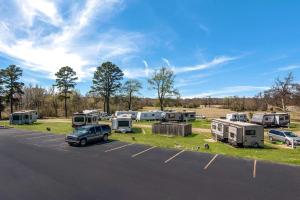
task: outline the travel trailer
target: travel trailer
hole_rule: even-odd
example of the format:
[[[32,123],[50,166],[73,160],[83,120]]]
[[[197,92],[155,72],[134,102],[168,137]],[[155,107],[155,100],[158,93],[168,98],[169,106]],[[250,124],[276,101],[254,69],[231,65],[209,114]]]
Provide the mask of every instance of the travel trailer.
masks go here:
[[[129,110],[130,111],[117,111],[115,112],[115,116],[118,116],[126,114],[127,115],[131,115],[131,117],[134,121],[135,119],[136,121],[138,112],[137,111],[133,111]]]
[[[196,119],[196,112],[192,111],[184,111],[180,112],[165,112],[162,117],[163,119],[163,121],[176,121],[181,122],[188,121],[192,121]]]
[[[124,115],[115,116],[117,117],[112,118],[112,130],[118,131],[124,133],[128,132],[132,132],[132,119],[131,115],[127,114],[122,114]]]
[[[25,124],[31,124],[37,121],[38,115],[37,111],[33,110],[26,110],[22,111],[14,112],[14,113],[10,115],[10,124],[22,125]]]
[[[226,115],[226,119],[230,121],[238,121],[245,122],[249,119],[247,119],[247,115],[244,113],[230,113]]]
[[[211,123],[211,132],[213,136],[219,140],[226,142],[228,141],[228,134],[230,122],[229,120],[221,119],[213,119]]]
[[[212,135],[217,134],[217,138],[223,139],[227,137],[227,140],[231,145],[241,147],[256,147],[254,148],[263,147],[264,145],[264,130],[263,126],[260,125],[243,122],[235,122],[227,120],[217,119],[212,120],[211,129]]]
[[[95,113],[94,110],[84,110],[86,111],[74,113],[72,119],[72,127],[74,128],[87,125],[93,125],[98,124],[99,114],[100,113]]]
[[[254,114],[251,120],[251,123],[259,124],[264,126],[267,127],[276,126],[280,127],[284,127],[288,126],[290,122],[290,118],[288,113],[256,113],[258,114]]]
[[[150,111],[138,112],[136,120],[147,120],[151,121],[160,120],[162,119],[162,116],[164,112],[163,111],[155,110],[154,111]]]

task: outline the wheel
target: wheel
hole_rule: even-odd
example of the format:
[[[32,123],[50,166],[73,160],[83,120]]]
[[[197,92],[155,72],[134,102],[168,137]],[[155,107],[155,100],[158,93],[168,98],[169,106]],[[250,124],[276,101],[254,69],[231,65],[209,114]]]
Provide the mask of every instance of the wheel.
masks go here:
[[[287,140],[285,142],[287,146],[290,146],[290,142],[291,141]]]
[[[86,146],[87,142],[87,140],[85,139],[81,139],[80,142],[80,146]]]
[[[272,137],[269,137],[270,142],[274,142]]]
[[[108,135],[106,134],[104,134],[102,140],[105,142],[109,141],[108,140]]]

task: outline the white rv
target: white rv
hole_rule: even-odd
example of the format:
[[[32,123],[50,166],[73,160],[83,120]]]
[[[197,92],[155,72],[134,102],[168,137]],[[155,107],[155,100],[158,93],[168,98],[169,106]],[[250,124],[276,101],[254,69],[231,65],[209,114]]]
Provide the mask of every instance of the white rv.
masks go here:
[[[290,118],[288,113],[258,113],[254,114],[251,120],[252,123],[258,124],[262,125],[266,127],[277,126],[284,126],[282,127],[288,126],[290,122]]]
[[[115,112],[115,116],[118,116],[126,114],[127,115],[131,115],[131,117],[134,121],[135,119],[136,121],[138,112],[137,111],[133,111],[129,110],[130,111],[117,111]]]
[[[256,148],[265,146],[264,145],[264,130],[263,126],[260,125],[243,122],[235,122],[227,120],[221,119],[213,119],[212,122],[211,127],[211,131],[213,135],[217,134],[217,138],[223,140],[227,140],[231,145],[241,147],[256,147]]]
[[[150,111],[138,112],[137,117],[136,119],[140,121],[141,120],[157,121],[162,119],[162,114],[164,113],[163,111],[155,110],[154,111]]]
[[[194,121],[196,118],[196,112],[192,111],[184,111],[180,112],[165,112],[162,117],[163,119],[163,121],[177,121],[181,122],[188,121]]]
[[[118,131],[124,133],[128,132],[132,132],[132,120],[131,115],[124,114],[122,115],[117,116],[114,118],[112,118],[112,130]]]
[[[247,115],[244,113],[230,113],[226,115],[226,119],[230,121],[238,121],[245,122],[249,119],[247,119]]]
[[[213,119],[211,123],[211,132],[213,136],[219,140],[226,142],[228,141],[228,134],[230,122],[229,120],[221,119]]]
[[[25,124],[31,124],[37,121],[38,115],[37,111],[33,110],[26,110],[22,111],[14,112],[14,113],[10,115],[10,124],[22,125]]]
[[[86,111],[74,113],[72,119],[72,126],[73,128],[86,125],[93,125],[98,124],[99,114],[95,113],[94,111],[84,110]]]

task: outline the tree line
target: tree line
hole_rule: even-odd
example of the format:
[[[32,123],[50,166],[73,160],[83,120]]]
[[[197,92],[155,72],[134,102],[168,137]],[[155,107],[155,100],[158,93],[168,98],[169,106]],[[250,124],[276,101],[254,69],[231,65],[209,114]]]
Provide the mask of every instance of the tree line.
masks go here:
[[[120,68],[111,62],[105,62],[96,68],[93,76],[91,90],[85,95],[81,95],[76,88],[78,78],[75,71],[70,66],[61,67],[57,73],[55,73],[56,79],[52,87],[46,89],[38,85],[34,86],[30,84],[27,86],[20,80],[22,76],[23,72],[21,68],[14,65],[10,65],[5,69],[0,69],[0,120],[3,111],[8,110],[6,106],[10,106],[9,113],[13,113],[14,110],[29,109],[36,109],[41,116],[53,117],[57,117],[63,114],[66,118],[71,113],[81,111],[85,109],[96,109],[103,108],[104,112],[111,113],[112,110],[129,109],[127,110],[137,109],[148,104],[140,102],[138,97],[136,96],[142,88],[141,82],[135,79],[129,79],[122,84],[124,74]],[[162,111],[166,105],[166,99],[179,94],[178,90],[174,88],[174,80],[175,76],[173,70],[163,67],[158,70],[154,71],[148,82],[151,89],[156,90],[159,101],[159,105]]]

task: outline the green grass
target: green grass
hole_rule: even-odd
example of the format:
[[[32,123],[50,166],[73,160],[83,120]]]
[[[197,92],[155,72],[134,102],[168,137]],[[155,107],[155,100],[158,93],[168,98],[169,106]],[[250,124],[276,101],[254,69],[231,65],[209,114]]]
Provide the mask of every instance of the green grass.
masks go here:
[[[192,151],[197,151],[197,146],[201,146],[199,152],[216,153],[230,156],[234,156],[238,157],[271,161],[281,163],[293,164],[300,165],[300,147],[294,150],[290,149],[281,148],[279,144],[272,144],[265,140],[265,148],[260,149],[240,148],[235,148],[227,144],[219,142],[209,142],[205,140],[211,138],[210,133],[194,134],[188,137],[171,137],[159,135],[153,135],[150,128],[144,128],[145,134],[143,134],[142,128],[134,128],[134,133],[123,134],[119,133],[113,133],[110,139],[118,140],[126,142],[130,142],[150,145],[159,147],[168,148],[173,148],[186,149]],[[15,128],[28,130],[37,131],[47,132],[46,127],[51,128],[51,133],[64,134],[68,133],[72,131],[71,124],[66,122],[47,122],[43,121],[32,125],[14,125]],[[209,143],[210,149],[205,151],[204,147],[204,143]],[[0,125],[8,125],[8,123],[1,121]],[[132,140],[134,136],[135,140]]]
[[[290,123],[290,125],[289,130],[294,131],[299,131],[300,129],[300,123],[295,123],[294,122]]]

